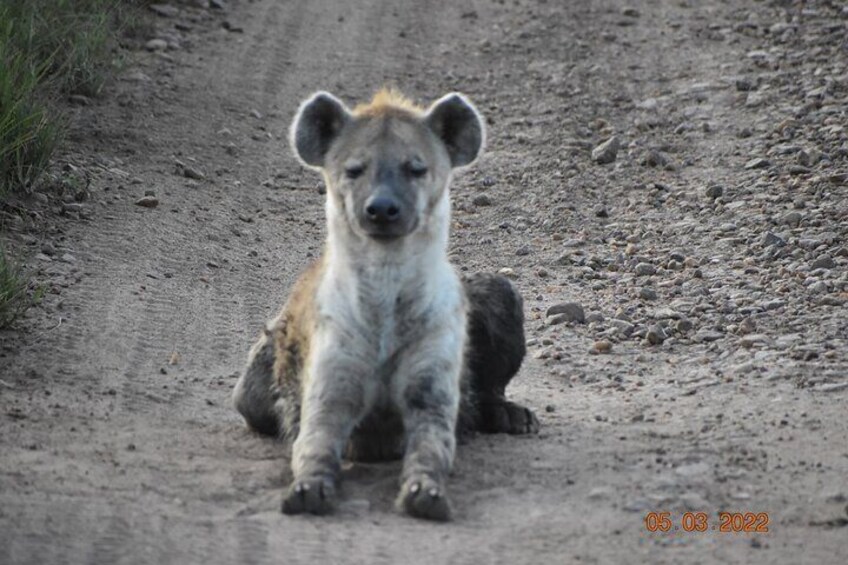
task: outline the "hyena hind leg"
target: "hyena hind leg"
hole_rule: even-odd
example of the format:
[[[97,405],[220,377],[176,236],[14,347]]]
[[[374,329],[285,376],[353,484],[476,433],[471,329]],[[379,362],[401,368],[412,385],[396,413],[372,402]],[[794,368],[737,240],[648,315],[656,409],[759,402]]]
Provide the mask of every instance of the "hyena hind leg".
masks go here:
[[[278,437],[282,435],[282,419],[280,393],[274,378],[275,347],[273,331],[267,327],[250,350],[247,367],[237,383],[233,393],[233,404],[251,429],[261,434]]]
[[[466,278],[464,284],[469,305],[468,332],[469,346],[466,360],[469,382],[469,400],[464,408],[472,414],[464,419],[475,430],[486,433],[530,434],[539,432],[539,422],[532,410],[506,399],[505,392],[506,386],[518,371],[526,352],[522,298],[509,280],[501,276],[484,273],[477,273]]]

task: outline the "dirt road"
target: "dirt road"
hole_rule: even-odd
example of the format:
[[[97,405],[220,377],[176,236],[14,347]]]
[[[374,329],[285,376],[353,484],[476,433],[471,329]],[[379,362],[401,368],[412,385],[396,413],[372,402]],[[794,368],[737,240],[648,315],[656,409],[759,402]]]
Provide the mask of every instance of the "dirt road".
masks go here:
[[[0,563],[844,563],[848,552],[848,422],[846,415],[848,242],[846,10],[835,3],[701,2],[412,1],[259,0],[229,3],[223,12],[176,3],[177,12],[156,22],[169,50],[143,53],[95,106],[80,108],[66,161],[93,175],[90,199],[73,207],[50,195],[39,223],[13,236],[28,250],[48,297],[13,331],[0,337]],[[451,488],[457,518],[449,525],[426,524],[393,512],[398,465],[357,465],[346,470],[341,510],[328,518],[286,517],[278,511],[289,467],[281,445],[248,433],[228,400],[257,328],[278,308],[295,276],[320,249],[324,216],[317,175],[298,166],[286,145],[286,129],[300,99],[323,88],[353,103],[388,82],[427,102],[453,89],[467,93],[490,121],[488,153],[455,181],[452,258],[463,270],[509,270],[525,297],[530,354],[510,394],[537,411],[544,429],[537,437],[478,436],[461,446]],[[685,511],[709,513],[708,531],[649,533],[643,520],[650,511],[668,511],[679,528]],[[720,533],[718,511],[769,513],[769,533]],[[585,323],[545,317],[548,306],[569,300],[583,305]],[[621,143],[611,163],[593,161],[592,149],[615,134]],[[154,209],[134,205],[148,190],[160,203]]]

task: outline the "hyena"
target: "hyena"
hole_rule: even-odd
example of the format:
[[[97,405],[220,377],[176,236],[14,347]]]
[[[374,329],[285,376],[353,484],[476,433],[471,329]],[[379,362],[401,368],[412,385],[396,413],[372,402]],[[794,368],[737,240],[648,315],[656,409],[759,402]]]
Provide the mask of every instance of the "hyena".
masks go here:
[[[484,145],[485,127],[475,107],[460,93],[448,94],[424,110],[393,90],[382,90],[369,103],[350,110],[330,93],[318,92],[301,105],[291,127],[291,144],[302,163],[321,172],[326,184],[327,238],[322,256],[299,278],[280,314],[270,322],[250,352],[248,366],[234,390],[234,404],[252,429],[264,434],[291,437],[293,482],[283,501],[282,512],[323,514],[333,510],[343,456],[356,460],[403,459],[397,507],[411,515],[436,520],[449,520],[450,510],[445,485],[454,457],[458,431],[536,433],[539,423],[532,411],[505,399],[505,387],[518,370],[525,353],[522,299],[507,279],[482,273],[460,280],[447,258],[450,217],[449,184],[453,170],[474,162]]]

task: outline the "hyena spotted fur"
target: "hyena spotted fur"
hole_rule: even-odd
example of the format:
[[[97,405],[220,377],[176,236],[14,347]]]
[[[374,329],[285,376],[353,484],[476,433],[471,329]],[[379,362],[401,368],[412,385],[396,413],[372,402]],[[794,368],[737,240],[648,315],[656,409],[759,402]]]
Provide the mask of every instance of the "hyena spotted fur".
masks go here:
[[[505,387],[518,370],[525,353],[522,299],[507,279],[487,273],[460,279],[447,258],[450,217],[449,183],[454,169],[470,165],[483,149],[484,125],[474,106],[460,93],[448,94],[424,110],[393,90],[382,90],[367,104],[350,110],[330,93],[318,92],[302,104],[291,127],[292,148],[305,165],[322,172],[326,185],[327,240],[322,256],[299,278],[280,314],[270,322],[250,352],[248,366],[234,390],[234,404],[253,430],[292,439],[293,482],[283,501],[283,512],[322,514],[333,510],[343,456],[360,461],[404,458],[397,507],[415,517],[449,520],[450,510],[445,485],[454,457],[458,431],[536,433],[539,422],[530,410],[505,399]]]

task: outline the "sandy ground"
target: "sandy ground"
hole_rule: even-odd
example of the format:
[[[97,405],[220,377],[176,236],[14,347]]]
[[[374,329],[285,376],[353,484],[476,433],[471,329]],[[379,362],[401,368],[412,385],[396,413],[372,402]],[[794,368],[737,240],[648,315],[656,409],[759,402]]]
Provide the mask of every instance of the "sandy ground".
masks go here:
[[[34,212],[8,229],[48,292],[43,303],[0,340],[0,563],[845,563],[848,556],[848,421],[846,417],[848,189],[846,185],[846,9],[834,2],[695,2],[419,1],[259,0],[227,3],[225,11],[178,3],[155,22],[167,51],[139,51],[132,66],[93,105],[77,107],[69,152],[60,160],[93,179],[82,203],[51,193],[28,204]],[[423,523],[394,512],[398,465],[356,465],[346,469],[340,511],[332,517],[286,517],[278,511],[289,474],[284,446],[248,432],[228,400],[259,326],[277,310],[295,276],[320,249],[324,217],[318,177],[297,165],[286,144],[286,129],[300,99],[322,88],[353,102],[390,82],[425,102],[457,89],[473,98],[490,123],[487,156],[455,180],[452,258],[462,270],[508,270],[525,297],[530,354],[509,393],[536,410],[544,429],[537,437],[477,436],[460,446],[450,488],[457,516],[451,524]],[[651,511],[666,511],[679,529],[684,512],[706,512],[710,526],[706,532],[647,532],[644,518]],[[768,533],[720,532],[720,511],[769,513]],[[545,316],[548,306],[577,301],[586,314],[584,323]],[[615,134],[621,146],[611,164],[593,161],[592,149]],[[149,190],[160,203],[155,209],[135,205]]]

